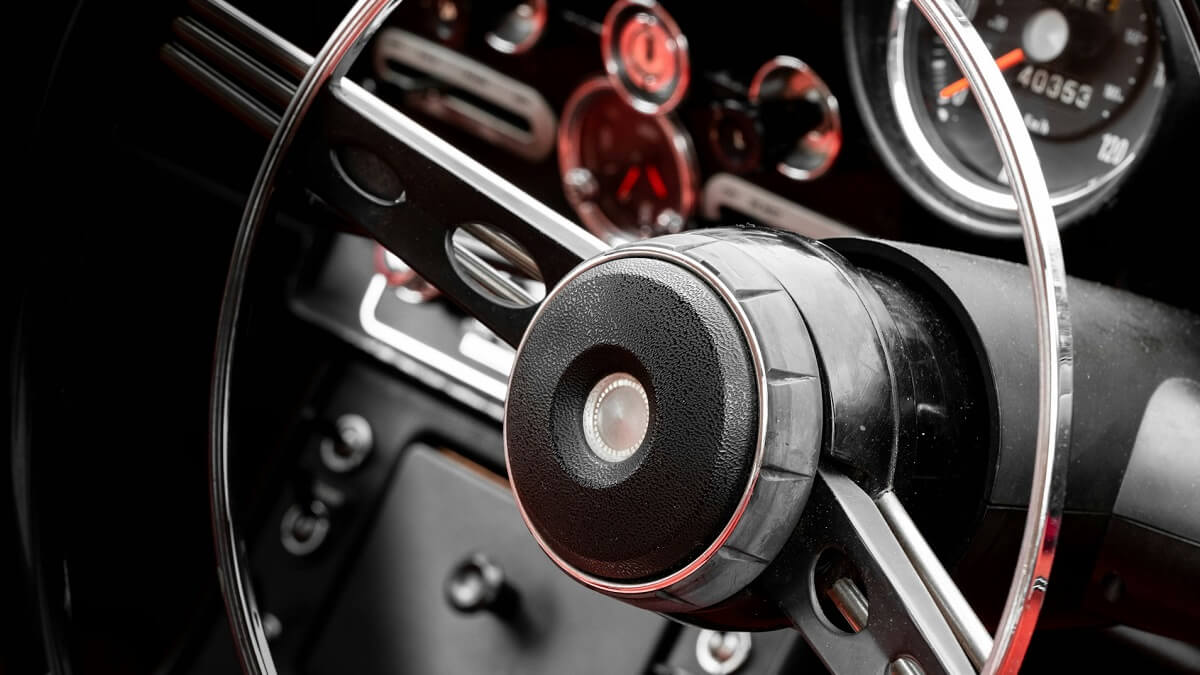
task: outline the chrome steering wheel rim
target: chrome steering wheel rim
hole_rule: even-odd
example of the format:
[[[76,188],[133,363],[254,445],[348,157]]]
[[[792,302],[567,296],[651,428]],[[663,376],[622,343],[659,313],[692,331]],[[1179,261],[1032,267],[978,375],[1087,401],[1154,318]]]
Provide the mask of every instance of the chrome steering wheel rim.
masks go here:
[[[933,26],[967,79],[997,145],[1013,191],[1031,275],[1036,319],[1039,376],[1037,432],[1031,494],[1018,560],[997,632],[989,637],[944,571],[934,564],[933,570],[920,570],[949,622],[964,634],[960,639],[970,660],[984,673],[1015,673],[1021,663],[1039,614],[1055,553],[1065,495],[1072,399],[1073,349],[1065,267],[1050,195],[1030,137],[1012,94],[978,33],[954,0],[910,0]],[[229,411],[234,344],[249,259],[281,165],[310,108],[325,86],[336,86],[351,63],[399,0],[359,0],[313,59],[274,132],[248,198],[237,231],[220,311],[210,397],[209,456],[211,513],[221,591],[241,664],[246,673],[271,674],[276,672],[233,518],[230,475]],[[915,546],[927,545],[918,537]]]

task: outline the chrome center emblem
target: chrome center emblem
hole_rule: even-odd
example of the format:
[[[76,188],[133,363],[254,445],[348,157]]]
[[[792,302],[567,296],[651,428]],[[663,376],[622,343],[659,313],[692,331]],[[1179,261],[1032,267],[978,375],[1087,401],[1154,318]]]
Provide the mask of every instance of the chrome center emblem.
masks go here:
[[[613,373],[603,378],[592,388],[585,403],[582,420],[586,442],[593,453],[604,461],[616,463],[626,460],[638,450],[648,430],[650,415],[648,399],[644,388],[634,376],[626,373]]]

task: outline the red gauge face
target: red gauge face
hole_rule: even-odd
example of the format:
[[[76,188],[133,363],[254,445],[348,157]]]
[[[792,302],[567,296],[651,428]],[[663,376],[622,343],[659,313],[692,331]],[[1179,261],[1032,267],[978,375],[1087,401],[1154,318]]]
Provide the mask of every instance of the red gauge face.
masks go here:
[[[690,64],[687,40],[674,20],[656,0],[617,0],[610,8],[605,18],[601,34],[602,55],[610,81],[627,103],[643,113],[660,115],[672,112],[686,93],[690,78]]]
[[[640,15],[622,27],[619,39],[619,51],[627,76],[638,89],[657,95],[674,81],[678,72],[677,51],[676,43],[659,21],[650,15]]]
[[[560,162],[567,196],[589,229],[610,241],[634,239],[681,231],[694,207],[695,177],[691,145],[681,128],[669,117],[644,115],[632,109],[605,80],[596,80],[583,85],[568,104],[560,137]]]

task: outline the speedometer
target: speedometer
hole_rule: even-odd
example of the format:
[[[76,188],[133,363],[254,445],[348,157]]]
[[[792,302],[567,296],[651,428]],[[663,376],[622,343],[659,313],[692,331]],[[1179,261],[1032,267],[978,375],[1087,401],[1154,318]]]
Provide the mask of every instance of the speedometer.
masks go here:
[[[1148,0],[961,0],[1006,77],[1037,149],[1061,224],[1079,216],[1132,165],[1147,142],[1165,94],[1166,81],[1156,21]],[[888,68],[894,108],[903,134],[937,186],[960,207],[949,210],[960,224],[994,234],[1017,233],[1015,204],[1007,187],[1007,177],[984,119],[953,59],[924,19],[903,0],[897,2],[888,56]]]

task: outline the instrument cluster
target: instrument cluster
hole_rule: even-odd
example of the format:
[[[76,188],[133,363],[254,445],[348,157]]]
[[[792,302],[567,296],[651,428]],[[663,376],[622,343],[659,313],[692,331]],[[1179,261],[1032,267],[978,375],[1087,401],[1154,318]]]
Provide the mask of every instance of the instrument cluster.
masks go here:
[[[404,4],[375,41],[370,71],[363,73],[364,82],[540,199],[556,207],[605,240],[616,243],[722,222],[757,222],[818,237],[853,233],[842,214],[828,208],[832,194],[819,181],[835,167],[843,146],[842,112],[838,99],[817,68],[799,54],[782,49],[787,40],[771,40],[748,49],[721,36],[709,9],[686,3],[671,6],[651,0],[557,3],[529,2],[499,6],[464,0],[432,0]],[[831,64],[842,64],[836,12],[807,31],[825,34],[821,58]],[[849,173],[833,180],[848,189]]]
[[[406,0],[349,75],[535,198],[612,243],[694,228],[752,222],[819,238],[859,234],[958,249],[999,258],[1022,259],[1016,221],[987,129],[955,64],[907,0],[801,0],[785,8],[769,0],[744,0],[735,8],[662,0],[528,0],[514,3],[461,0]],[[1166,11],[1180,0],[1009,0],[963,0],[1012,85],[1054,193],[1071,273],[1184,307],[1195,306],[1192,250],[1183,239],[1194,221],[1194,178],[1177,163],[1200,151],[1200,56],[1190,56],[1186,21]],[[297,301],[296,310],[400,370],[499,421],[514,351],[475,320],[463,316],[401,260],[358,236],[339,235],[313,292]],[[539,280],[496,259],[497,270],[533,292]],[[479,257],[489,250],[455,238]]]
[[[773,3],[749,0],[733,8],[643,0],[536,0],[490,3],[467,0],[417,0],[403,4],[375,42],[370,67],[359,70],[362,81],[529,192],[613,244],[718,223],[754,222],[817,237],[859,233],[946,245],[946,232],[966,241],[1017,237],[1016,207],[998,154],[965,80],[940,40],[908,0],[833,3],[808,0],[784,11]],[[1010,84],[1043,164],[1061,226],[1087,220],[1114,202],[1118,189],[1144,162],[1162,132],[1195,144],[1194,120],[1200,88],[1200,67],[1188,52],[1186,22],[1173,12],[1181,0],[961,0]]]

